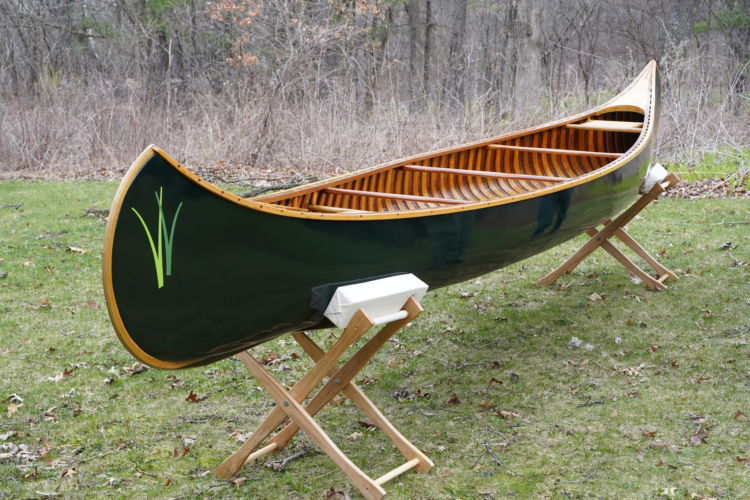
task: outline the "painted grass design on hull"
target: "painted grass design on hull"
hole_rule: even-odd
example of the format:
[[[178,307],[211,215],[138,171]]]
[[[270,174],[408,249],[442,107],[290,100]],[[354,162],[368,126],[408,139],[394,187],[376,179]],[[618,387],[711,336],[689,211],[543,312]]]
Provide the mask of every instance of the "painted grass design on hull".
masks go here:
[[[149,147],[133,164],[115,197],[105,240],[104,287],[110,314],[118,336],[136,358],[158,368],[179,368],[210,363],[288,332],[330,326],[321,314],[337,285],[402,273],[413,273],[434,289],[485,274],[558,245],[619,212],[636,197],[640,181],[651,160],[659,101],[657,68],[652,62],[627,90],[600,108],[552,123],[466,145],[410,157],[329,180],[253,199],[242,199],[205,182],[155,147]],[[153,206],[155,192],[159,214],[156,234],[151,234],[145,220],[129,209]],[[154,287],[154,269],[170,270],[173,257],[180,262],[180,272],[170,277],[169,286]],[[168,229],[163,200],[179,200]],[[190,207],[189,225],[182,224],[175,230],[182,203]],[[174,247],[175,231],[180,243]]]
[[[158,241],[155,246],[150,230],[143,217],[135,207],[130,207],[141,223],[146,234],[154,262],[158,288],[164,287],[164,276],[171,276],[172,272],[172,258],[175,226],[181,209],[183,204],[180,202],[173,217],[171,227],[168,232],[164,214],[163,201],[163,187],[160,187],[159,194],[155,193],[158,209],[158,224],[156,232]],[[162,240],[166,249],[162,249]]]

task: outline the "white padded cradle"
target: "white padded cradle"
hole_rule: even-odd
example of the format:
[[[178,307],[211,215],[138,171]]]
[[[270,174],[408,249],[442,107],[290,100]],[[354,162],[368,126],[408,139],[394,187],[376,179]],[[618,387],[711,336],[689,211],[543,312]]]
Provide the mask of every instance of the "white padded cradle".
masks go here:
[[[346,327],[357,310],[363,309],[370,318],[378,325],[396,319],[393,315],[399,313],[407,300],[412,296],[420,302],[429,286],[412,274],[405,274],[352,285],[338,287],[325,311],[325,316],[339,328]]]

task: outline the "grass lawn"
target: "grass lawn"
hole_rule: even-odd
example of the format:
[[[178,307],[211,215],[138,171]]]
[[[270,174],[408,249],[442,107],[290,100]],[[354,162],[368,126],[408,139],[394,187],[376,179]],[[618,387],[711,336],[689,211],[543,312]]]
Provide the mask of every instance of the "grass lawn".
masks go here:
[[[680,277],[658,294],[633,281],[611,257],[599,250],[554,288],[539,287],[535,281],[564,260],[582,243],[583,237],[541,255],[476,280],[430,292],[423,302],[426,311],[383,349],[358,380],[375,404],[437,464],[427,476],[409,472],[385,486],[391,498],[750,498],[750,218],[750,199],[691,200],[665,199],[649,207],[628,229]],[[313,449],[303,458],[289,461],[281,472],[261,463],[247,465],[233,482],[217,479],[210,471],[241,444],[236,438],[253,430],[273,405],[239,362],[231,358],[206,367],[174,372],[143,369],[121,345],[110,324],[102,294],[100,273],[104,220],[84,213],[86,209],[108,209],[116,183],[3,183],[0,187],[0,498],[60,497],[259,498],[326,498],[359,497],[357,491],[327,457]],[[400,456],[381,433],[357,422],[363,418],[347,400],[323,412],[320,419],[347,455],[374,477],[401,463]],[[282,359],[270,367],[285,385],[297,379],[310,365],[286,336],[256,347],[257,354]],[[301,434],[288,448],[265,459],[285,458],[312,446]],[[313,337],[327,345],[336,331],[319,331]]]

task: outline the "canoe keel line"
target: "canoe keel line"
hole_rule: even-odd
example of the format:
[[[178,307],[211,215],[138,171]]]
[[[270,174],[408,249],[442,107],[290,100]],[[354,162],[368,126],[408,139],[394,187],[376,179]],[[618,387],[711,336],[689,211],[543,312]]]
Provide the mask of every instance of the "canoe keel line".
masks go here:
[[[331,326],[322,314],[337,286],[411,272],[434,289],[482,275],[536,254],[576,236],[618,213],[637,196],[639,184],[652,159],[660,104],[657,68],[652,61],[623,93],[594,110],[537,127],[447,149],[409,157],[328,180],[252,199],[242,199],[202,180],[153,145],[146,149],[132,165],[115,196],[107,229],[103,263],[104,288],[110,316],[119,338],[137,359],[156,368],[174,369],[207,364],[237,353],[285,333]]]

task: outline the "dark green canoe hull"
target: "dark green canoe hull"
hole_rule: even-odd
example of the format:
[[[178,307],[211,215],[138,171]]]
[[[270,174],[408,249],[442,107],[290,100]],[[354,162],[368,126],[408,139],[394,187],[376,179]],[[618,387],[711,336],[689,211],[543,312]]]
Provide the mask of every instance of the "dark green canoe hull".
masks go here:
[[[549,249],[618,213],[637,196],[639,184],[651,160],[651,144],[644,146],[633,158],[609,174],[558,192],[501,205],[432,216],[375,220],[333,220],[286,217],[248,208],[208,189],[176,168],[156,150],[129,177],[108,239],[104,273],[110,311],[121,338],[135,356],[147,363],[165,368],[201,365],[219,360],[288,332],[330,326],[321,313],[336,285],[401,273],[413,273],[433,289],[474,278]]]

